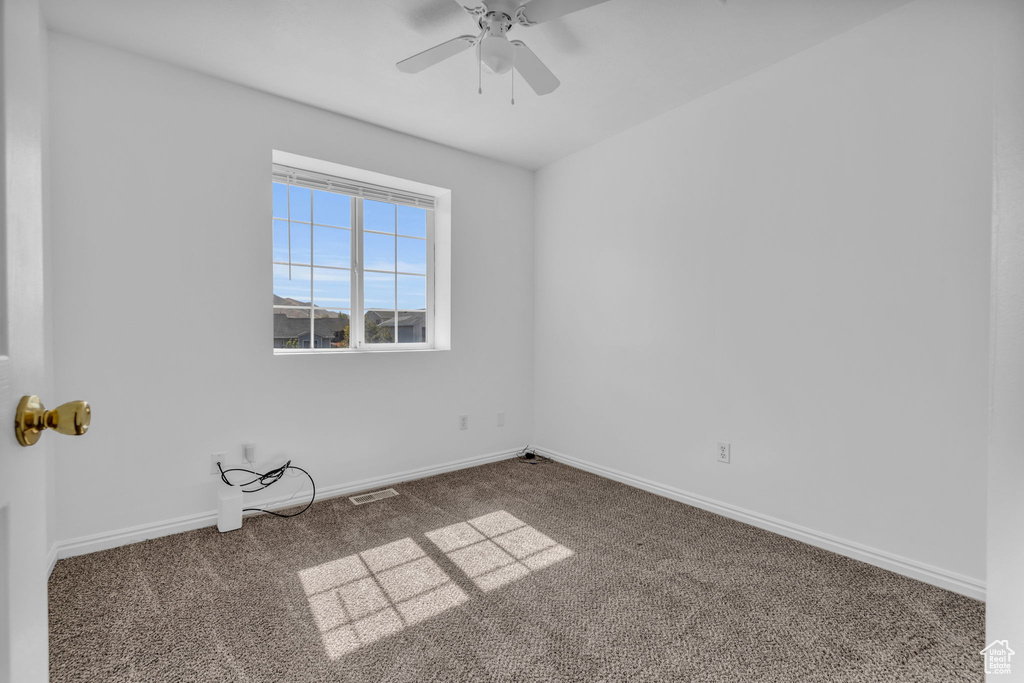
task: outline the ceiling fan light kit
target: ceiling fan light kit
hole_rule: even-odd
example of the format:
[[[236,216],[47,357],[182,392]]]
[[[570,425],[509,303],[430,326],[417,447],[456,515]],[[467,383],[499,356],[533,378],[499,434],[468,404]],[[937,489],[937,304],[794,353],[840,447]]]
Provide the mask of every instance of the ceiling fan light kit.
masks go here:
[[[463,35],[419,53],[397,63],[397,68],[406,73],[416,73],[475,46],[479,70],[494,74],[506,74],[514,68],[538,96],[553,92],[561,82],[521,40],[508,40],[507,33],[517,25],[527,27],[553,20],[569,14],[607,1],[603,0],[536,0],[517,6],[518,0],[489,0],[488,4],[481,0],[455,0],[477,23],[482,32],[477,36]]]
[[[486,34],[477,44],[478,58],[483,68],[491,74],[504,74],[513,68],[515,57],[515,49],[512,43],[503,37],[498,37]]]

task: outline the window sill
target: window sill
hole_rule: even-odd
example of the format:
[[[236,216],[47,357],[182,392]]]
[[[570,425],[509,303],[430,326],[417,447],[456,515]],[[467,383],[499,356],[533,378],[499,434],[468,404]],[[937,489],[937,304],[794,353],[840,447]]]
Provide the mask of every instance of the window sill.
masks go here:
[[[351,349],[273,349],[274,356],[331,355],[376,354],[380,353],[387,354],[398,353],[421,352],[443,351],[448,350],[434,347],[429,347],[419,346],[410,348],[375,348]]]

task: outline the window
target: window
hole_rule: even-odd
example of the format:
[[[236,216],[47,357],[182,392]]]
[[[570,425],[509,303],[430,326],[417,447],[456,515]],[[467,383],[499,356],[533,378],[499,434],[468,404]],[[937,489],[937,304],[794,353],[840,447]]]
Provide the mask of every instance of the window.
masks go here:
[[[303,351],[387,350],[434,348],[434,247],[435,197],[275,163],[273,167],[273,345],[276,354]]]

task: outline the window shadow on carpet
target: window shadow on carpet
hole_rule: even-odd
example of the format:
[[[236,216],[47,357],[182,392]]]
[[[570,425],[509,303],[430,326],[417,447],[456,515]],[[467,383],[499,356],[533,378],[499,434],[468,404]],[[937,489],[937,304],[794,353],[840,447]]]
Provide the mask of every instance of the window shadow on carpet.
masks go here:
[[[498,511],[477,518],[429,532],[424,535],[432,542],[483,591],[489,591],[526,576],[532,572],[572,556],[573,552],[505,511]]]
[[[298,574],[328,657],[336,659],[464,603],[472,599],[411,536],[400,540],[302,570]],[[425,537],[468,577],[481,592],[491,591],[572,556],[573,552],[506,511],[502,510],[424,533]]]

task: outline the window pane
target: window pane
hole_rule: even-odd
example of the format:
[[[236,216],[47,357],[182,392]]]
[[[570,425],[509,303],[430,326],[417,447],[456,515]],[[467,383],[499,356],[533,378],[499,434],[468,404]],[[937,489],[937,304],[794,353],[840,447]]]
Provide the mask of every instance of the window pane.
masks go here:
[[[426,310],[426,277],[413,275],[398,275],[397,307],[401,309],[416,310]]]
[[[363,205],[363,219],[364,229],[391,233],[395,233],[395,204],[383,203],[370,200],[364,200]]]
[[[273,283],[274,303],[278,305],[309,305],[311,293],[311,277],[310,268],[306,267],[279,265],[275,264],[273,268]]]
[[[422,240],[399,237],[397,239],[397,271],[402,272],[419,273],[426,274],[426,241]]]
[[[314,191],[313,206],[314,223],[329,225],[333,226],[350,227],[351,217],[351,198],[347,195],[322,191]]]
[[[395,275],[389,274],[364,272],[363,277],[364,290],[363,294],[364,308],[395,309]]]
[[[290,195],[289,210],[289,216],[292,221],[297,221],[310,222],[311,210],[310,204],[311,198],[311,192],[309,189],[295,186],[289,186]]]
[[[317,308],[314,315],[314,348],[349,348],[349,310],[337,310],[331,311]]]
[[[276,261],[288,262],[289,258],[288,239],[288,222],[280,220],[273,220],[273,260]]]
[[[273,182],[273,217],[288,219],[287,190],[287,185],[281,183]]]
[[[395,340],[395,334],[394,325],[395,313],[392,309],[382,311],[367,311],[364,316],[364,338],[366,343],[393,343]]]
[[[397,209],[398,234],[403,235],[426,238],[426,209],[404,206],[399,205]]]
[[[363,233],[364,269],[391,271],[395,271],[395,237],[387,235],[381,235],[369,233]]]
[[[313,268],[313,302],[315,306],[327,308],[350,308],[350,271],[319,268]]]
[[[281,309],[275,308],[273,312],[274,330],[273,348],[309,348],[311,326],[310,309]]]
[[[397,343],[423,343],[427,341],[426,332],[426,315],[425,311],[399,311],[397,317]]]
[[[291,263],[302,264],[307,265],[311,264],[310,257],[310,232],[311,226],[307,224],[291,222],[290,227],[291,251]]]
[[[350,268],[351,254],[351,230],[316,225],[314,229],[313,252],[313,265]]]

